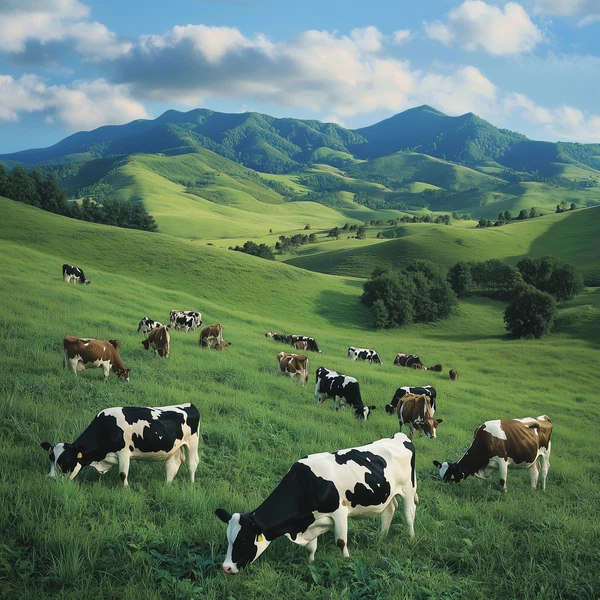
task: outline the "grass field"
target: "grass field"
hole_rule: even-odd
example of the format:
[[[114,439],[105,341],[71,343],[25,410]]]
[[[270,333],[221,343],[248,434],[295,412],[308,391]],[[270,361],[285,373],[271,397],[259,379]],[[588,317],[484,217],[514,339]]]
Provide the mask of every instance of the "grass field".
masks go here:
[[[600,410],[593,392],[599,385],[600,290],[593,288],[561,308],[557,331],[540,341],[510,341],[504,335],[501,303],[477,299],[461,302],[456,315],[442,323],[384,331],[369,330],[370,315],[358,302],[362,280],[321,274],[163,235],[98,226],[63,218],[0,198],[0,318],[2,324],[0,386],[0,597],[10,599],[225,599],[250,600],[266,598],[353,599],[497,598],[594,599],[600,594],[600,507],[595,426]],[[224,525],[212,514],[219,505],[236,512],[254,509],[270,493],[293,461],[309,453],[360,445],[397,432],[397,423],[382,410],[399,385],[432,384],[438,389],[438,416],[444,419],[435,441],[415,438],[419,497],[414,542],[409,541],[402,515],[397,512],[388,538],[380,538],[377,519],[349,522],[349,559],[344,561],[330,533],[321,536],[314,566],[308,566],[304,549],[279,539],[253,565],[235,577],[219,570],[226,548]],[[201,460],[195,485],[190,485],[184,464],[173,485],[165,485],[163,464],[132,463],[129,489],[123,489],[116,470],[102,477],[88,468],[73,481],[48,479],[49,461],[39,442],[73,441],[101,408],[126,405],[160,406],[193,401],[201,411]],[[475,427],[487,419],[547,415],[555,422],[547,492],[529,490],[529,477],[521,471],[509,471],[507,495],[472,478],[455,486],[441,484],[431,460],[457,460],[469,444]],[[171,357],[164,361],[143,350],[135,328],[143,315],[165,321],[171,308],[202,310],[205,323],[220,321],[231,347],[224,354],[199,350],[196,333],[173,332]],[[75,378],[62,370],[62,337],[67,334],[123,340],[122,359],[131,370],[131,382],[102,381],[101,370],[86,371]],[[356,422],[350,411],[335,412],[331,403],[316,405],[313,398],[314,371],[320,364],[358,377],[365,401],[379,407],[367,423]],[[277,374],[275,354],[284,348],[263,335],[267,330],[315,335],[324,354],[310,354],[310,379],[306,389]],[[392,367],[392,359],[397,351],[418,352],[426,363],[443,363],[442,375]],[[345,357],[349,344],[375,348],[385,363],[379,366],[349,362]],[[91,286],[66,285],[59,276],[63,261],[84,267]],[[446,370],[457,368],[460,379],[451,383]]]

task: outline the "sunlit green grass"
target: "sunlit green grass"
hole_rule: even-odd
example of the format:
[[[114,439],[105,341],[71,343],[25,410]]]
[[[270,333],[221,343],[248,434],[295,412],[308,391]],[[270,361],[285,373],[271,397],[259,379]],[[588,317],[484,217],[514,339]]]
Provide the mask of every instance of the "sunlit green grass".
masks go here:
[[[0,344],[0,598],[50,599],[269,598],[359,599],[370,598],[596,598],[600,589],[597,443],[593,433],[600,411],[594,392],[600,383],[597,365],[600,295],[595,288],[563,307],[557,332],[540,341],[510,341],[504,335],[501,303],[476,299],[461,302],[455,316],[441,323],[378,332],[369,328],[370,314],[358,303],[362,280],[324,275],[162,235],[104,227],[70,220],[0,199],[0,321],[3,333]],[[282,538],[246,570],[233,578],[219,570],[226,549],[224,525],[213,515],[215,507],[249,511],[263,501],[294,460],[309,453],[354,446],[394,434],[398,424],[382,410],[399,385],[432,384],[438,389],[438,416],[444,419],[437,441],[415,438],[420,503],[415,524],[416,539],[410,543],[401,513],[395,515],[389,538],[380,538],[377,519],[349,522],[349,560],[343,560],[331,534],[321,536],[314,566],[308,567],[305,550]],[[193,487],[184,463],[172,486],[166,485],[164,464],[132,463],[129,490],[123,489],[116,470],[102,476],[87,468],[73,482],[49,480],[49,462],[38,442],[73,441],[102,407],[127,405],[164,405],[192,401],[201,409],[201,461]],[[545,415],[555,423],[547,493],[529,490],[529,477],[523,471],[510,471],[506,496],[472,478],[454,487],[440,483],[431,460],[457,460],[471,441],[474,428],[485,419]],[[171,358],[163,360],[144,350],[135,329],[144,315],[165,321],[171,308],[201,310],[205,323],[220,321],[231,347],[223,353],[200,350],[197,333],[172,332]],[[67,334],[123,340],[122,359],[132,371],[129,385],[112,378],[103,384],[101,370],[86,370],[75,378],[62,368],[62,337]],[[320,364],[358,377],[365,402],[379,406],[367,423],[358,423],[349,411],[335,412],[331,402],[316,406],[313,396],[314,371]],[[310,353],[310,379],[305,389],[277,373],[276,352],[286,348],[263,336],[268,330],[315,335],[324,354]],[[393,367],[395,352],[417,352],[426,364],[443,363],[442,375]],[[376,348],[385,364],[350,363],[345,355],[349,344]],[[60,279],[63,261],[84,267],[91,286],[67,285]],[[451,383],[446,372],[454,366],[460,379]]]

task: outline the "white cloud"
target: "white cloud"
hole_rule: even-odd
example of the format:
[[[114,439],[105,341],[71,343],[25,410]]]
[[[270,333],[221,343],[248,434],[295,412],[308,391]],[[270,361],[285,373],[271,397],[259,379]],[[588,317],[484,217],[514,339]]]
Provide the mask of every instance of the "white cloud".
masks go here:
[[[73,82],[70,86],[47,85],[45,81],[35,75],[26,75],[18,79],[5,75],[0,75],[0,120],[16,121],[27,113],[42,113],[44,121],[48,123],[59,121],[72,131],[89,129],[108,124],[122,124],[138,118],[147,118],[148,114],[141,104],[130,97],[128,87],[121,85],[113,85],[103,80]]]
[[[393,32],[393,43],[396,45],[401,45],[410,40],[412,33],[410,29],[404,29],[398,30]]]
[[[535,26],[522,6],[510,1],[502,8],[487,4],[481,0],[468,0],[450,11],[446,22],[425,23],[425,31],[428,37],[446,44],[456,42],[469,51],[475,51],[482,49],[494,56],[513,55],[530,51],[538,44],[544,40],[541,30]]]
[[[129,50],[130,44],[118,41],[117,36],[100,23],[87,21],[90,9],[76,0],[0,0],[0,53],[16,54],[25,52],[28,44],[34,43],[45,45],[60,42],[70,41],[74,43],[78,52],[92,58],[113,58]]]
[[[584,26],[600,20],[600,0],[529,0],[535,13],[563,17],[580,17],[579,25]]]
[[[350,37],[356,44],[358,48],[366,52],[370,52],[375,53],[380,51],[383,47],[382,43],[383,35],[376,27],[372,26],[361,28],[357,28],[351,31]]]

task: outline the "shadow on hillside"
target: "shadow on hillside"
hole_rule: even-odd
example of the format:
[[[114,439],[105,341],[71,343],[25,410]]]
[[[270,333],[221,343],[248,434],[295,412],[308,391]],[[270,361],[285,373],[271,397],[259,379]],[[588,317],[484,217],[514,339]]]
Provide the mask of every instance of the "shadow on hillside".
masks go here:
[[[446,334],[435,332],[434,339],[442,340],[462,342],[491,341],[497,341],[510,340],[510,337],[506,334],[487,335],[485,334]]]
[[[365,326],[370,324],[372,319],[370,312],[366,307],[361,304],[359,298],[362,293],[362,284],[356,281],[356,296],[329,290],[323,291],[319,294],[315,302],[315,311],[333,325],[338,326]]]

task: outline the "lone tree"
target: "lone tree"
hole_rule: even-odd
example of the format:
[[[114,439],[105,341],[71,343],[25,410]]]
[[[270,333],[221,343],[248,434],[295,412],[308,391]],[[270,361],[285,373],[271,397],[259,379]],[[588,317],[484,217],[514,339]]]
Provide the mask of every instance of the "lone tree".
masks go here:
[[[555,299],[549,294],[541,291],[531,286],[523,286],[515,296],[505,310],[504,315],[507,330],[516,338],[540,338],[551,330],[557,314]]]

